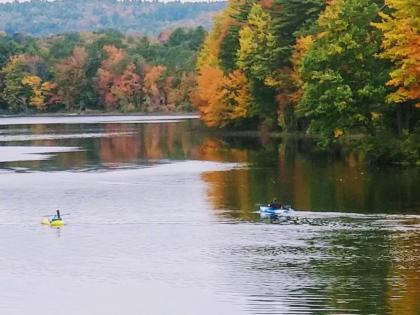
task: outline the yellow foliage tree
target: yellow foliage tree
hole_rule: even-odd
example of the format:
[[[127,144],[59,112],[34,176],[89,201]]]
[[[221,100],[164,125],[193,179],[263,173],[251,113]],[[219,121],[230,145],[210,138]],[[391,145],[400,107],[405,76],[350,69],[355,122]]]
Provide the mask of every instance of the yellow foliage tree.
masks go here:
[[[248,16],[248,24],[243,27],[239,33],[239,37],[240,47],[237,53],[237,63],[238,67],[249,75],[263,81],[272,74],[272,70],[276,62],[278,47],[278,43],[274,31],[274,26],[269,14],[265,12],[260,4],[254,4]]]
[[[291,60],[292,62],[292,66],[291,79],[296,89],[290,96],[291,103],[294,105],[298,104],[303,94],[303,79],[302,81],[300,70],[302,63],[303,58],[306,53],[314,42],[314,36],[309,35],[307,36],[303,36],[297,39],[295,44],[294,49]]]
[[[34,107],[38,110],[46,110],[46,96],[54,89],[55,85],[49,82],[45,82],[43,83],[41,78],[35,75],[27,74],[22,80],[22,85],[27,86],[31,89],[31,92],[29,100],[29,104]]]
[[[374,23],[372,24],[383,32],[383,39],[382,46],[384,50],[380,55],[381,58],[388,59],[394,63],[395,67],[390,73],[391,79],[386,84],[398,89],[389,95],[388,100],[395,103],[400,103],[412,100],[416,102],[416,106],[420,108],[420,8],[420,4],[418,0],[386,0],[386,5],[393,10],[389,15],[381,12],[382,23]]]
[[[227,114],[227,118],[231,121],[242,119],[248,117],[250,109],[252,105],[252,100],[249,81],[248,80],[244,73],[239,70],[235,70],[223,78],[221,93],[221,102],[226,109]]]
[[[31,87],[38,87],[41,85],[42,79],[35,75],[33,75],[27,74],[22,80],[22,84],[27,85]]]

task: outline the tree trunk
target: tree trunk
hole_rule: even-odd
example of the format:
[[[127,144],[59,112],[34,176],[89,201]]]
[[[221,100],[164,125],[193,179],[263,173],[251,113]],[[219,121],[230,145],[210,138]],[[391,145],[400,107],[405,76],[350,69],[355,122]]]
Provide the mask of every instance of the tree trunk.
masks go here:
[[[410,133],[410,129],[411,111],[411,106],[410,104],[406,104],[405,107],[405,119],[404,123],[405,127],[405,130],[407,134]]]
[[[403,130],[402,121],[402,107],[399,105],[395,105],[397,106],[396,115],[396,119],[398,134],[400,136],[402,136],[402,128]]]

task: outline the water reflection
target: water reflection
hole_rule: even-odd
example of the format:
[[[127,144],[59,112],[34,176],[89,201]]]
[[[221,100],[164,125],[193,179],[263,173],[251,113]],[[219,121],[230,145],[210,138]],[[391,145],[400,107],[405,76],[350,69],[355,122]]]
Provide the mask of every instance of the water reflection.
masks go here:
[[[420,314],[420,294],[419,290],[420,276],[420,233],[415,231],[406,233],[399,232],[399,237],[392,237],[390,240],[390,249],[392,261],[388,270],[387,278],[387,289],[386,296],[389,302],[388,305],[391,314]]]
[[[418,299],[420,292],[417,284],[420,279],[419,263],[420,259],[419,243],[419,230],[408,233],[397,228],[403,226],[410,228],[414,222],[408,223],[394,221],[382,225],[379,218],[350,216],[346,218],[332,217],[311,225],[300,222],[278,225],[259,226],[258,230],[247,230],[248,235],[232,233],[229,241],[233,244],[223,252],[224,257],[230,257],[226,267],[228,278],[236,290],[247,293],[247,312],[254,314],[393,314],[410,315],[419,314],[420,309]]]
[[[256,204],[266,202],[275,197],[299,210],[357,212],[401,212],[414,213],[420,210],[420,196],[417,191],[420,184],[420,171],[418,167],[374,169],[364,167],[358,160],[356,155],[350,154],[342,158],[336,158],[316,152],[310,140],[290,138],[282,139],[267,139],[209,134],[201,130],[198,120],[189,120],[184,122],[143,124],[106,123],[102,124],[80,124],[1,126],[0,145],[62,146],[79,147],[80,151],[59,153],[51,160],[0,163],[1,168],[27,168],[33,170],[93,170],[124,167],[137,167],[173,160],[202,160],[245,163],[250,167],[236,169],[226,172],[216,172],[203,175],[203,180],[208,183],[210,199],[216,209],[229,209],[228,215],[245,220],[255,220],[259,217],[255,214]],[[18,136],[19,141],[1,141],[2,137]],[[43,137],[49,138],[34,140],[33,137]],[[66,139],[66,135],[77,135]]]
[[[416,233],[407,233],[399,231],[388,231],[382,228],[370,229],[366,226],[360,231],[345,230],[341,231],[334,230],[312,240],[318,246],[317,253],[320,256],[312,258],[307,270],[320,284],[316,290],[324,295],[329,304],[325,307],[336,309],[338,311],[355,310],[351,313],[359,313],[361,309],[366,314],[420,314],[420,305],[418,301],[419,287],[412,284],[420,279],[419,263],[420,253],[418,247],[412,244],[418,243],[420,234]],[[410,241],[411,245],[405,242]]]
[[[327,297],[328,307],[338,310],[363,310],[368,314],[387,314],[386,278],[391,262],[389,252],[389,244],[387,235],[384,231],[366,230],[359,234],[346,230],[329,232],[324,236],[313,241],[321,245],[319,258],[313,258],[308,267],[310,273],[317,279],[320,284],[317,290]]]
[[[382,169],[368,168],[359,163],[355,162],[355,158],[350,155],[344,160],[336,159],[314,152],[312,146],[305,140],[288,139],[283,141],[274,141],[268,146],[263,146],[258,149],[234,147],[230,149],[226,142],[211,140],[211,146],[205,144],[206,157],[215,160],[230,160],[249,163],[250,169],[237,169],[226,172],[207,173],[202,178],[209,183],[209,195],[216,208],[223,209],[237,209],[234,216],[246,219],[256,217],[253,213],[256,208],[256,204],[268,202],[275,196],[285,204],[292,204],[295,209],[318,211],[366,212],[370,213],[399,212],[417,213],[420,209],[420,196],[418,192],[420,181],[420,169],[415,167],[409,168],[392,168]]]
[[[420,212],[420,199],[418,191],[420,180],[419,168],[377,169],[363,167],[355,154],[337,158],[316,152],[309,139],[277,139],[216,135],[202,130],[198,121],[192,120],[180,123],[126,124],[122,123],[0,126],[0,146],[46,146],[75,147],[77,151],[58,153],[49,160],[0,163],[0,169],[23,168],[32,174],[4,174],[2,210],[0,216],[1,222],[39,219],[34,209],[48,209],[52,204],[63,205],[76,212],[71,224],[55,233],[58,242],[40,241],[47,233],[40,232],[36,241],[27,249],[27,239],[32,239],[37,224],[20,226],[2,225],[3,254],[2,268],[4,276],[18,269],[8,261],[21,265],[21,270],[32,270],[35,279],[46,266],[64,266],[62,272],[51,272],[52,276],[67,275],[69,271],[79,276],[63,280],[63,290],[74,290],[73,279],[89,279],[93,275],[99,283],[96,288],[125,279],[133,280],[135,290],[120,290],[120,297],[129,294],[149,294],[161,300],[161,289],[150,292],[143,288],[146,277],[152,289],[160,280],[171,293],[179,291],[179,283],[190,289],[190,294],[203,287],[218,294],[226,303],[217,311],[226,310],[226,305],[239,305],[244,314],[390,314],[413,315],[420,314],[420,232],[420,218],[403,214]],[[295,217],[285,218],[280,216],[263,218],[256,212],[257,204],[270,201],[274,196],[298,210]],[[214,167],[212,171],[200,162],[169,164],[175,161],[197,160],[238,163],[236,168]],[[8,280],[22,280],[21,288],[26,288],[27,276],[19,273]],[[130,308],[137,299],[132,297],[125,305]],[[108,171],[116,168],[134,168],[118,172]],[[164,164],[154,168],[142,169],[155,163]],[[57,258],[49,246],[63,254]],[[35,260],[26,259],[27,250]],[[23,245],[19,249],[6,243]],[[368,214],[347,214],[360,211]],[[50,262],[61,258],[60,264]],[[52,292],[48,286],[43,292]],[[194,305],[196,299],[187,299]],[[391,216],[385,212],[399,213]]]
[[[55,158],[48,161],[12,162],[2,164],[3,168],[25,167],[35,170],[51,170],[94,169],[107,168],[110,164],[115,167],[127,165],[139,165],[148,164],[152,161],[164,159],[190,159],[199,153],[199,144],[194,142],[195,136],[187,131],[197,123],[191,122],[187,124],[174,123],[158,124],[122,124],[60,125],[24,125],[21,130],[15,127],[2,127],[7,141],[2,142],[0,137],[0,145],[6,145],[10,146],[17,145],[46,146],[65,146],[80,147],[81,151],[64,154],[58,154]],[[19,140],[13,141],[9,140],[13,136]],[[31,140],[37,135],[39,140]]]

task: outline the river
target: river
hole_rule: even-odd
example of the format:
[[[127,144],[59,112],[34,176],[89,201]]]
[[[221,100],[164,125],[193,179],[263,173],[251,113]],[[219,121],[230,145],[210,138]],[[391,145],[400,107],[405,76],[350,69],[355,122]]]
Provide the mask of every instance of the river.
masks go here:
[[[0,299],[0,314],[16,315],[169,314],[379,314],[420,315],[420,167],[365,167],[354,154],[332,156],[318,151],[308,139],[291,137],[276,139],[217,134],[203,130],[198,120],[188,116],[125,116],[85,117],[0,118],[0,124]],[[292,217],[263,218],[256,210],[259,203],[269,202],[274,196],[297,209]],[[42,217],[53,213],[58,207],[64,215],[66,225],[58,230],[40,225]]]

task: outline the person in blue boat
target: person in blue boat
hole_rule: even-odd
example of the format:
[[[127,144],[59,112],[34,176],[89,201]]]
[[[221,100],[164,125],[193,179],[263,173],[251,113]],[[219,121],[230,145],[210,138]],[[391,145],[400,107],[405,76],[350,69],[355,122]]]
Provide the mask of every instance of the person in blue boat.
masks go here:
[[[279,209],[282,207],[280,203],[279,204],[276,198],[273,198],[273,201],[268,205],[270,208]]]
[[[60,211],[58,208],[56,211],[56,214],[52,216],[51,221],[55,221],[62,220],[61,216]]]

